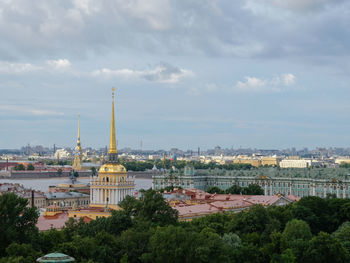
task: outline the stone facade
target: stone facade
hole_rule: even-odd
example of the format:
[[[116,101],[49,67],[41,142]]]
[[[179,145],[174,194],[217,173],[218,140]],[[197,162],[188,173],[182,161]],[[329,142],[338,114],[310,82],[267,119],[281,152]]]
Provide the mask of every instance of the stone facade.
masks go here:
[[[170,186],[186,188],[194,188],[206,191],[209,188],[215,186],[223,190],[229,189],[232,185],[237,185],[245,188],[251,184],[258,184],[264,191],[265,195],[273,195],[277,194],[288,195],[294,195],[299,197],[310,196],[314,196],[325,197],[330,194],[340,198],[350,198],[350,180],[347,179],[347,175],[330,178],[327,173],[328,170],[323,169],[322,172],[326,171],[326,174],[321,174],[321,170],[316,170],[320,173],[318,177],[313,178],[316,173],[312,173],[306,169],[304,174],[300,173],[300,168],[297,173],[291,170],[290,173],[282,173],[279,175],[288,175],[284,177],[280,176],[267,176],[254,170],[250,174],[250,170],[242,171],[208,170],[197,170],[190,173],[185,170],[184,172],[160,173],[153,176],[152,188],[158,190]],[[267,171],[262,169],[259,171]]]

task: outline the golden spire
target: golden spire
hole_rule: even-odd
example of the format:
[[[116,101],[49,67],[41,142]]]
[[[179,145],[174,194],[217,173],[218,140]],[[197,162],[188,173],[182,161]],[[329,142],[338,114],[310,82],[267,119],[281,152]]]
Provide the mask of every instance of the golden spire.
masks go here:
[[[78,144],[80,144],[80,113],[78,116]]]
[[[111,125],[110,142],[109,150],[108,153],[113,154],[117,154],[116,140],[115,129],[115,125],[114,108],[114,96],[115,88],[112,88],[112,108]]]

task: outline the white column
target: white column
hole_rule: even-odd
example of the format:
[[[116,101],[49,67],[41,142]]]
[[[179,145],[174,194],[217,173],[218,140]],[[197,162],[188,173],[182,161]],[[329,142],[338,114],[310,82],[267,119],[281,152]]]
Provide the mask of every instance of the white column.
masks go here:
[[[339,189],[340,191],[339,184],[336,185],[337,189],[337,195],[336,193],[337,198],[340,198],[340,193]]]
[[[270,195],[273,195],[273,182],[270,182]]]

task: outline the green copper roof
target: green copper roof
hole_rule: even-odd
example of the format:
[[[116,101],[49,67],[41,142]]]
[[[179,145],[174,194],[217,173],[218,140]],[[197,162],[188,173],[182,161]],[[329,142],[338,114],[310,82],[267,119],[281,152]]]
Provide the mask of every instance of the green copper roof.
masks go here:
[[[36,261],[38,262],[53,263],[57,263],[74,262],[75,260],[75,259],[69,256],[58,252],[54,252],[46,255],[42,257],[37,259]]]

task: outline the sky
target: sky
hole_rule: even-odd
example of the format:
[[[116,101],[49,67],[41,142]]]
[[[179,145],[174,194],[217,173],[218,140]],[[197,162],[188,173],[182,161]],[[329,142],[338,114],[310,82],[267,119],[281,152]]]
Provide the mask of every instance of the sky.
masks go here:
[[[48,146],[75,147],[77,133],[77,115],[81,115],[81,146],[102,147],[108,145],[111,107],[111,88],[116,87],[116,125],[119,148],[129,147],[146,149],[169,149],[174,147],[182,149],[212,148],[218,145],[224,148],[250,148],[280,149],[292,147],[349,147],[350,75],[350,1],[340,0],[149,0],[103,0],[99,1],[87,0],[2,0],[0,7],[0,148],[17,148],[27,144]]]

